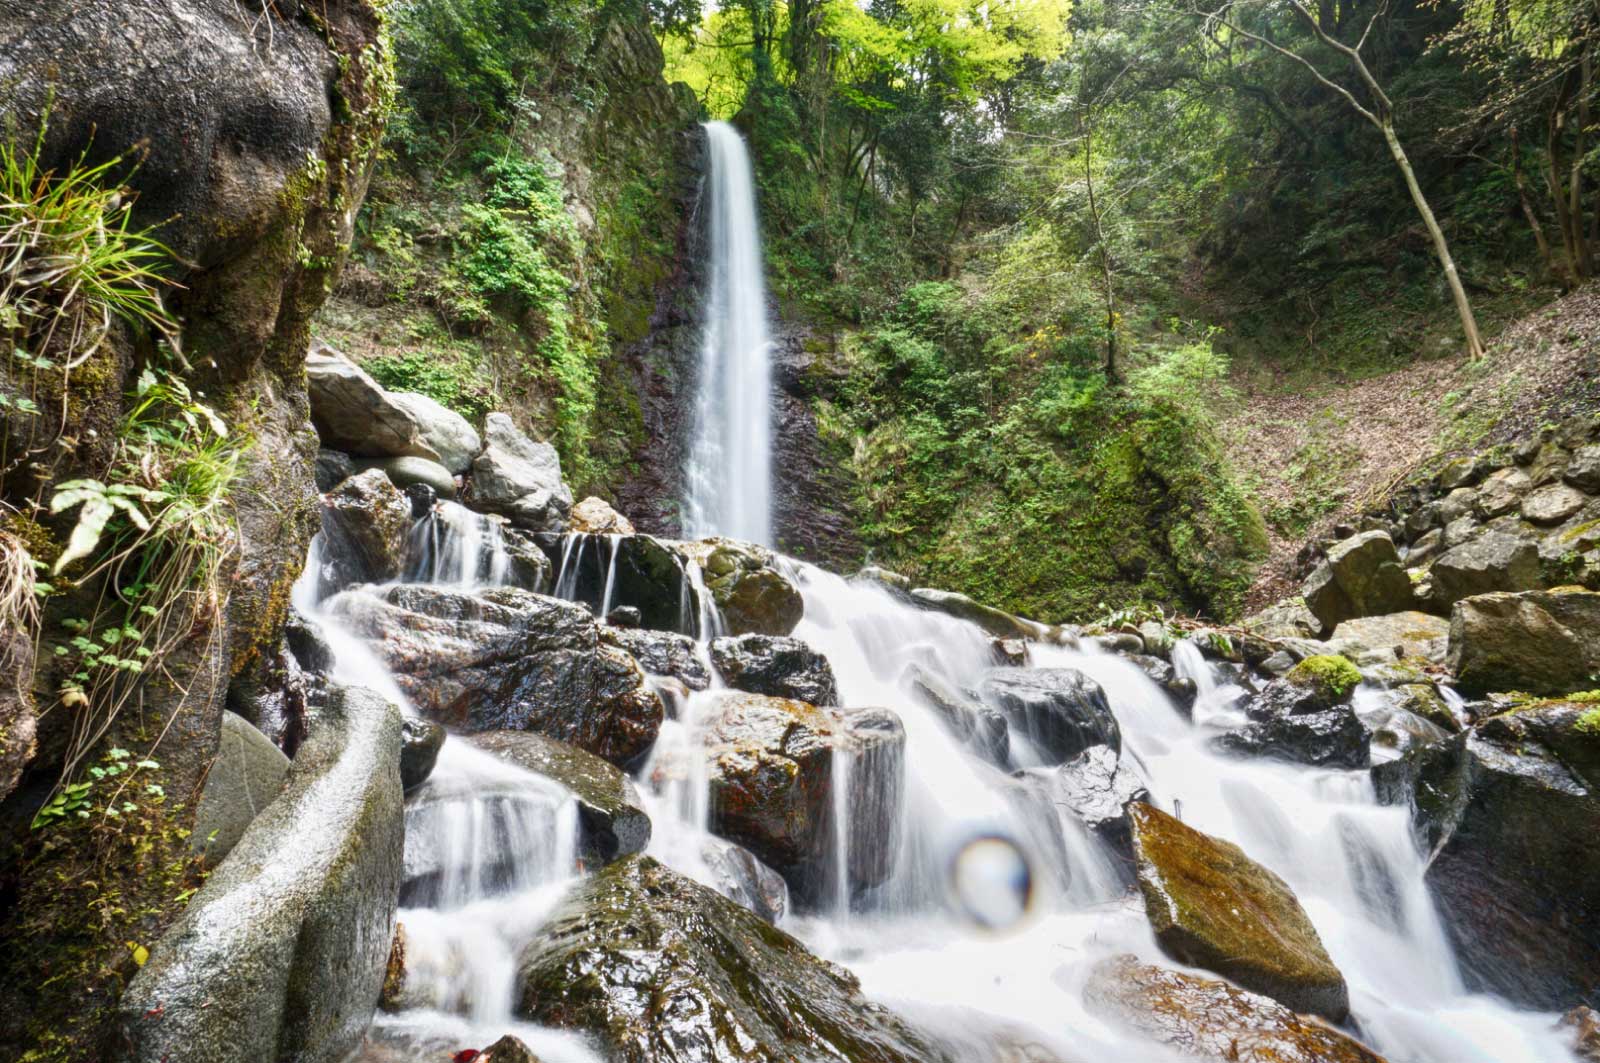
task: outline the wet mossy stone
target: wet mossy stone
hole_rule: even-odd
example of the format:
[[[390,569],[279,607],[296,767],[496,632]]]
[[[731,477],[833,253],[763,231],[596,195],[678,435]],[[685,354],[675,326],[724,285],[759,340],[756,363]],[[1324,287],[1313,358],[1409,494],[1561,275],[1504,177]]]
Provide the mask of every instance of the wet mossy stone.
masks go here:
[[[191,845],[203,855],[207,864],[214,867],[228,854],[260,811],[277,798],[290,764],[288,758],[261,732],[240,716],[224,709],[221,724],[221,739],[216,760],[211,766],[197,806]]]
[[[754,634],[789,636],[803,616],[804,602],[799,590],[791,579],[779,569],[776,556],[764,548],[751,544],[717,537],[679,545],[686,557],[700,564],[707,590],[711,595],[730,635]]]
[[[1384,1059],[1351,1037],[1311,1017],[1298,1014],[1272,999],[1211,979],[1140,962],[1130,954],[1103,960],[1092,970],[1083,992],[1089,1011],[1136,1033],[1181,1052],[1182,1058],[1210,1063],[1384,1063]]]
[[[1018,735],[1031,743],[1046,762],[1059,764],[1093,746],[1103,744],[1120,753],[1121,732],[1102,687],[1080,671],[1068,668],[1000,669],[989,672],[978,690],[984,701],[998,709],[1007,718],[1014,743]]]
[[[639,796],[628,776],[610,762],[564,742],[538,734],[513,731],[496,731],[471,737],[470,743],[501,759],[552,780],[571,791],[577,801],[580,830],[580,854],[591,863],[604,863],[645,850],[652,834],[651,820],[640,806]]]
[[[251,824],[232,851],[189,902],[183,914],[157,942],[118,1005],[126,1047],[116,1058],[134,1063],[199,1063],[216,1060],[294,1060],[335,1063],[359,1045],[381,991],[394,931],[405,841],[400,770],[401,718],[398,708],[373,691],[354,687],[334,687],[290,767],[283,789]]]
[[[777,697],[793,698],[821,707],[839,705],[839,692],[831,666],[825,657],[800,640],[792,638],[752,634],[714,639],[709,647],[712,663],[727,684],[734,689]]]
[[[1322,654],[1305,658],[1292,668],[1284,678],[1289,683],[1313,691],[1320,708],[1346,702],[1362,680],[1360,671],[1345,657],[1335,654]]]
[[[404,721],[402,733],[401,774],[403,788],[408,792],[424,783],[432,773],[447,736],[445,729],[436,723],[416,718],[409,718]]]
[[[962,593],[930,588],[917,588],[909,591],[912,602],[921,608],[946,614],[973,623],[993,637],[1026,639],[1039,637],[1042,629],[1039,625],[979,602]]]
[[[899,1017],[863,996],[853,975],[812,955],[799,941],[728,899],[644,856],[624,859],[578,884],[520,956],[516,1011],[524,1019],[588,1034],[612,1063],[702,1063],[706,1060],[737,1060],[741,1063],[821,1063],[941,1063],[948,1058],[921,1038]]]
[[[383,582],[398,578],[404,569],[407,537],[413,522],[410,502],[382,470],[373,468],[351,476],[323,496],[322,528],[327,546],[329,592],[359,582]]]
[[[1341,1022],[1350,1010],[1347,986],[1293,892],[1277,875],[1249,858],[1238,846],[1202,833],[1147,804],[1138,801],[1129,806],[1137,877],[1148,917],[1160,948],[1175,960],[1215,972],[1250,990],[1264,994],[1297,1011],[1317,1014]]]

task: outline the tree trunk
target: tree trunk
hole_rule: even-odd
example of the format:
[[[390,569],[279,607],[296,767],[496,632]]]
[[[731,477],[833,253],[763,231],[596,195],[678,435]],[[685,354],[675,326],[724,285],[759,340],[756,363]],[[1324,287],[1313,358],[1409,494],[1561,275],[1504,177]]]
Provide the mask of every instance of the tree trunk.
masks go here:
[[[1087,194],[1102,271],[1107,333],[1105,372],[1108,381],[1114,384],[1120,383],[1117,342],[1117,323],[1112,271],[1092,176],[1092,121],[1084,119],[1084,164]]]
[[[1481,358],[1486,351],[1469,301],[1443,232],[1418,182],[1408,158],[1394,130],[1392,117],[1384,111],[1379,124],[1389,148],[1406,181],[1408,189],[1432,239],[1465,334],[1469,356],[1473,359]]]
[[[1522,211],[1536,242],[1541,261],[1547,274],[1558,279],[1565,290],[1566,283],[1555,263],[1550,245],[1528,192],[1526,178],[1522,165],[1519,135],[1516,125],[1512,125],[1510,132],[1510,142],[1511,168]]]
[[[1574,146],[1568,182],[1568,213],[1573,232],[1573,242],[1578,270],[1586,278],[1594,275],[1593,257],[1584,229],[1582,206],[1583,169],[1586,133],[1590,118],[1589,94],[1592,81],[1592,64],[1589,48],[1586,44],[1580,64],[1581,71],[1578,98],[1578,116],[1574,137]]]

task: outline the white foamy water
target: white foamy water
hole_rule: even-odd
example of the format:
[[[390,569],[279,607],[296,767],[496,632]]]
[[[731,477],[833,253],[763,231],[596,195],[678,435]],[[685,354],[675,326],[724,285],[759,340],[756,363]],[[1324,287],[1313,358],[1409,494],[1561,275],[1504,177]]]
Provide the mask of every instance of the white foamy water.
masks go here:
[[[707,274],[692,442],[686,474],[685,533],[693,537],[717,534],[761,544],[771,544],[771,346],[753,173],[747,149],[738,132],[725,122],[705,123],[708,163],[704,201],[709,212]]]

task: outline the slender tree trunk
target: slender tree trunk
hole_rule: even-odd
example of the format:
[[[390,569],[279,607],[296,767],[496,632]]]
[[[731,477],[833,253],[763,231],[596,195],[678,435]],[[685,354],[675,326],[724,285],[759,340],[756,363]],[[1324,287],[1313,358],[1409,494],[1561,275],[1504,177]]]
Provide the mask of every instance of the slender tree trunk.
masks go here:
[[[1568,213],[1573,232],[1573,242],[1578,268],[1584,278],[1593,276],[1594,270],[1593,256],[1586,236],[1582,211],[1583,166],[1585,153],[1585,138],[1590,119],[1589,93],[1592,81],[1592,66],[1590,50],[1586,44],[1580,64],[1580,77],[1577,124],[1574,133],[1574,146],[1568,182]]]
[[[1561,275],[1554,261],[1552,251],[1542,225],[1528,193],[1526,177],[1522,165],[1518,128],[1513,124],[1510,130],[1510,149],[1512,173],[1522,211],[1536,242],[1541,261],[1547,274],[1560,280]]]
[[[1386,110],[1381,116],[1380,127],[1393,157],[1402,172],[1413,200],[1432,238],[1466,337],[1469,356],[1474,359],[1480,358],[1486,352],[1472,309],[1444,234],[1418,182],[1412,167],[1394,129],[1392,117]]]
[[[1117,320],[1113,277],[1092,175],[1092,121],[1086,117],[1083,122],[1084,134],[1084,167],[1088,200],[1101,266],[1106,317],[1107,339],[1105,370],[1108,381],[1114,384],[1121,383],[1118,365]]]

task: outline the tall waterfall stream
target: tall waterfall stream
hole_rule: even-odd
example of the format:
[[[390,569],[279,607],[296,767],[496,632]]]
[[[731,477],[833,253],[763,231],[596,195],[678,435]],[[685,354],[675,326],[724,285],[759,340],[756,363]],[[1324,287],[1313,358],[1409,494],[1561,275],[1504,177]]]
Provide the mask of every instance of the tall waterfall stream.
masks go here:
[[[1035,1043],[1071,1062],[1161,1060],[1162,1051],[1101,1021],[1083,1007],[1083,984],[1095,962],[1122,952],[1165,964],[1138,900],[1126,891],[1109,852],[1066,810],[1026,811],[1007,797],[1011,775],[970,753],[904,685],[905,666],[916,663],[956,686],[973,686],[994,665],[989,637],[970,623],[912,607],[883,587],[790,562],[806,608],[796,635],[830,660],[845,706],[888,706],[900,714],[907,738],[901,805],[869,821],[845,801],[835,802],[836,867],[863,830],[897,854],[890,879],[853,899],[841,881],[781,925],[818,953],[853,970],[868,996],[891,1006],[962,1060],[985,1061],[997,1037]],[[1124,759],[1140,768],[1156,805],[1201,830],[1232,841],[1291,884],[1349,985],[1353,1025],[1390,1063],[1562,1063],[1572,1058],[1550,1015],[1517,1011],[1497,999],[1468,993],[1423,881],[1424,866],[1403,809],[1379,806],[1366,774],[1224,757],[1207,748],[1208,724],[1229,718],[1237,694],[1193,645],[1179,644],[1173,661],[1202,691],[1191,722],[1135,665],[1110,653],[1041,643],[1031,646],[1033,666],[1078,668],[1102,686],[1122,731]],[[375,1036],[429,1051],[480,1044],[516,1032],[548,1063],[588,1063],[599,1058],[581,1037],[530,1026],[512,1017],[516,954],[577,875],[575,802],[562,788],[475,749],[470,736],[453,735],[428,783],[408,801],[406,863],[440,871],[401,902],[411,984],[422,1003],[376,1022]],[[749,164],[736,133],[716,124],[710,127],[712,287],[691,482],[691,529],[762,541],[769,538],[767,337]],[[716,687],[681,701],[648,759],[674,758],[692,766],[651,789],[651,763],[637,773],[654,831],[649,853],[685,875],[712,882],[702,858],[709,804],[698,722]],[[414,532],[412,580],[476,588],[505,581],[508,566],[494,522],[443,502]],[[379,689],[411,712],[394,678],[340,622],[340,599],[374,592],[358,587],[319,601],[320,542],[297,589],[297,606],[320,623],[336,654],[336,679]],[[717,626],[692,570],[683,590],[685,615],[695,609],[702,648]],[[577,558],[564,557],[547,592],[575,598]],[[568,536],[566,551],[615,550],[605,537]],[[1017,745],[1014,767],[1028,767],[1028,750]]]

